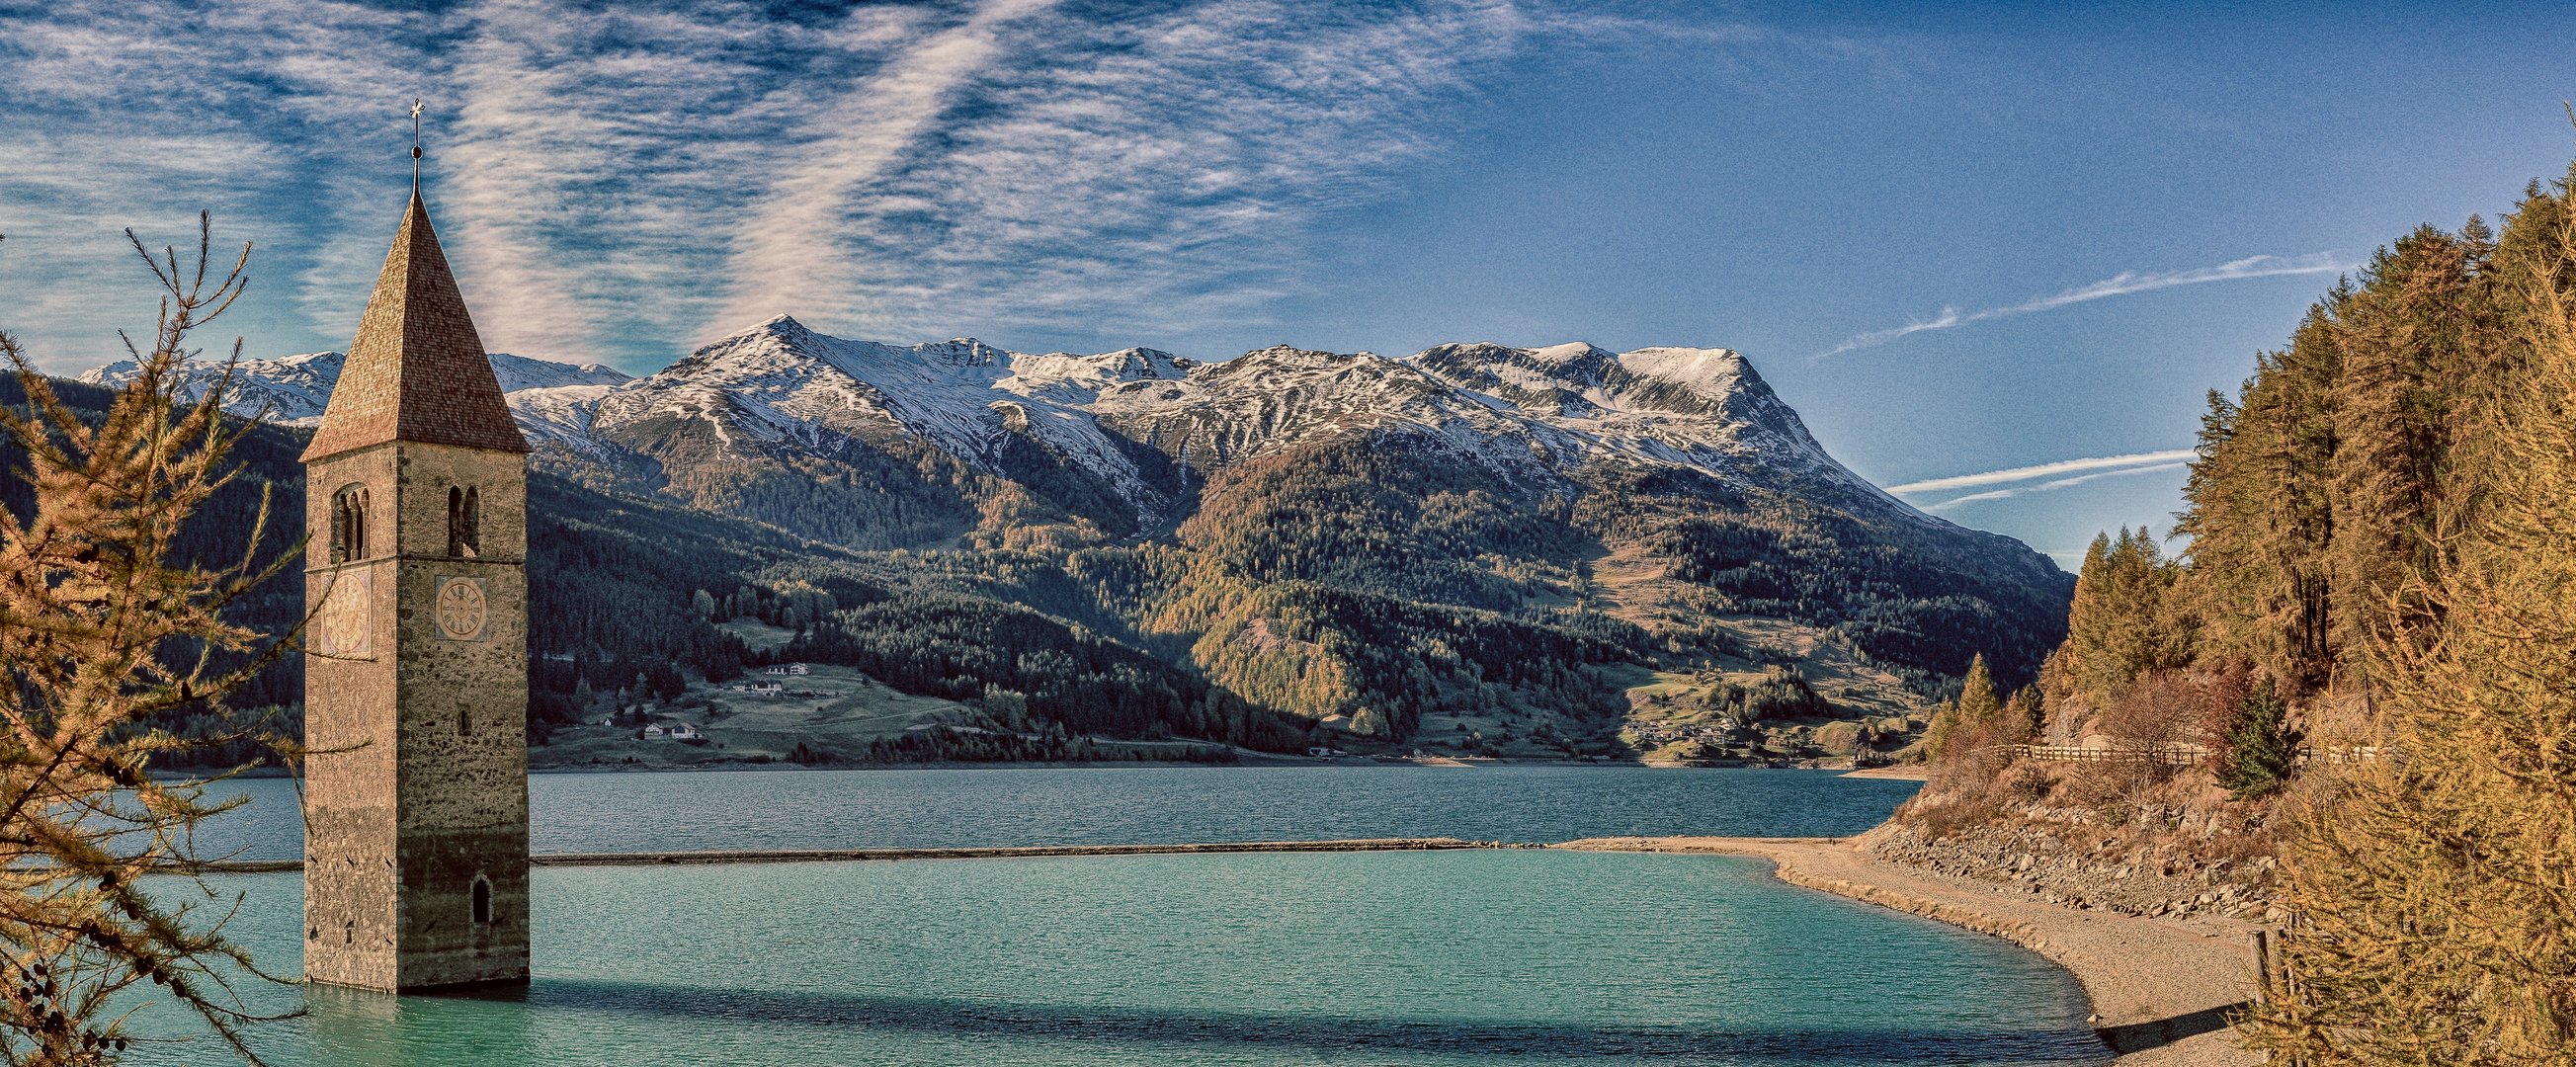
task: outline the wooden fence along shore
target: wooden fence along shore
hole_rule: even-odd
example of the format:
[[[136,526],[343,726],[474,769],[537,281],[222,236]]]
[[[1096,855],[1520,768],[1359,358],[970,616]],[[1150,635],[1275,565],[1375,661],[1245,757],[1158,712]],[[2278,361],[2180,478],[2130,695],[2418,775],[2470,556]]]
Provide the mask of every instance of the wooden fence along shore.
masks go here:
[[[2168,742],[2162,745],[2093,747],[2038,745],[2012,745],[2016,756],[2040,761],[2133,763],[2150,762],[2178,766],[2196,765],[2210,760],[2216,753],[2205,745]],[[2381,757],[2382,748],[2363,746],[2324,749],[2304,748],[2298,753],[2302,762],[2323,759],[2330,763],[2371,762]]]

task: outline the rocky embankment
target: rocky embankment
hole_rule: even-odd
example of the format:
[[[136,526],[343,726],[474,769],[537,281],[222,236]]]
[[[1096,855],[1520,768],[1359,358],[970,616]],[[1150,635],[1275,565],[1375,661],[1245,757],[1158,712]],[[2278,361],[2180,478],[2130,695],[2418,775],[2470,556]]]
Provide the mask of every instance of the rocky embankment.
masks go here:
[[[1945,878],[1967,881],[2069,907],[2148,917],[2223,916],[2261,922],[2277,922],[2283,916],[2267,897],[2278,864],[2269,856],[2240,861],[2200,857],[2177,843],[2139,841],[2108,835],[2088,839],[2027,825],[1989,825],[1958,830],[1939,840],[1929,840],[1917,826],[1889,823],[1858,840],[1872,857]]]

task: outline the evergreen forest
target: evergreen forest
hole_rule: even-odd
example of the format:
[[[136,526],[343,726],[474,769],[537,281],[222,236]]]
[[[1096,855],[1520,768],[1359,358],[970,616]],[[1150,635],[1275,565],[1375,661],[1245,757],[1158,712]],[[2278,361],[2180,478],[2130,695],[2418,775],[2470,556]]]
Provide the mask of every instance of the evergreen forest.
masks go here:
[[[2564,180],[2532,184],[2498,226],[2472,216],[2453,231],[2426,225],[2400,236],[2318,300],[2236,391],[2210,393],[2174,537],[2163,545],[2141,529],[2103,535],[2089,549],[2075,588],[2065,642],[2048,659],[2036,687],[2004,700],[1980,677],[1935,719],[1932,785],[1900,814],[1906,834],[1978,844],[2048,834],[2081,853],[2155,857],[2251,888],[2256,903],[2234,908],[2282,925],[2273,996],[2240,1021],[2254,1045],[2292,1063],[2559,1064],[2576,1039],[2576,571],[2576,169]],[[2035,760],[2034,741],[2106,753],[2076,764]]]

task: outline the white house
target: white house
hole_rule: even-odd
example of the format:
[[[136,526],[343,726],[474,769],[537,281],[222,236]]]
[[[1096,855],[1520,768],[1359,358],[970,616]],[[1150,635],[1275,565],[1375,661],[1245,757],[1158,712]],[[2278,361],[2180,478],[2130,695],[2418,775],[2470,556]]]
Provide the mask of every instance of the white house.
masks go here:
[[[679,723],[670,728],[668,737],[673,740],[682,741],[703,740],[704,736],[693,724],[685,723]]]
[[[759,682],[745,687],[746,691],[754,695],[769,696],[779,696],[783,691],[782,684],[775,682]]]
[[[800,663],[773,665],[765,668],[765,673],[775,675],[805,676],[810,674],[810,669],[807,665]]]
[[[671,735],[658,724],[648,724],[642,728],[641,736],[645,739],[664,739]]]

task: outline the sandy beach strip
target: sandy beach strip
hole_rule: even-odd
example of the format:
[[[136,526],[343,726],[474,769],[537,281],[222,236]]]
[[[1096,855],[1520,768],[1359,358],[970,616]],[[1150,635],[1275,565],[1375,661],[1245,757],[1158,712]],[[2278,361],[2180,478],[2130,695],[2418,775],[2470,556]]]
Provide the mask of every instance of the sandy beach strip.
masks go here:
[[[2262,1059],[2237,1047],[2222,1017],[2253,995],[2254,969],[2249,924],[2221,918],[2151,919],[2063,907],[1986,885],[1940,878],[1870,857],[1845,839],[1670,837],[1587,839],[1554,847],[1589,851],[1702,852],[1747,855],[1771,860],[1782,880],[2006,938],[2047,958],[2076,975],[2093,1007],[2095,1028],[2118,1055],[2118,1067],[2252,1067]]]

